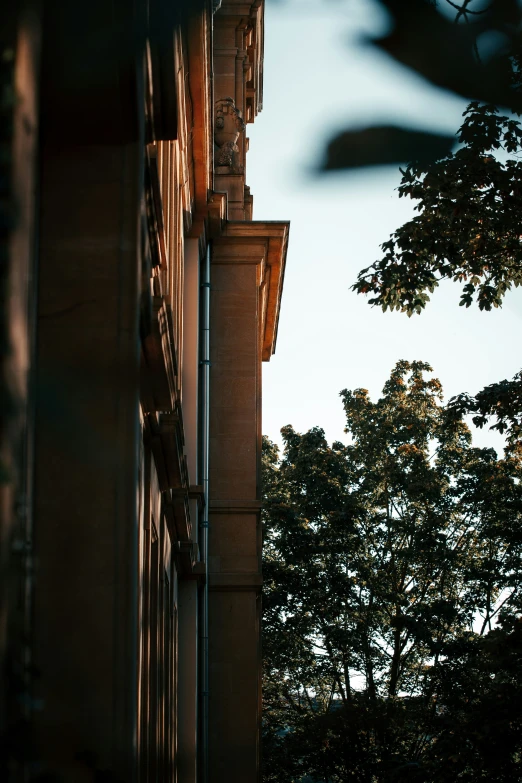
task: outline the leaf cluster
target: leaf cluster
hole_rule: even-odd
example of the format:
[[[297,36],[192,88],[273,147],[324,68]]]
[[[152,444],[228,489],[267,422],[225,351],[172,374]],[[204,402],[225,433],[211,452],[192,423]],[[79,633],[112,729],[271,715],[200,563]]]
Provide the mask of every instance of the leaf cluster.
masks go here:
[[[410,316],[423,310],[441,280],[449,279],[463,284],[460,304],[469,307],[475,299],[480,309],[487,310],[500,306],[507,291],[522,283],[522,248],[519,218],[522,207],[522,162],[517,158],[506,158],[504,154],[519,154],[522,143],[522,129],[518,121],[499,114],[494,106],[471,103],[465,113],[464,122],[459,131],[460,149],[431,165],[412,163],[402,171],[402,179],[398,189],[400,197],[410,197],[418,202],[415,209],[419,214],[399,228],[382,247],[383,257],[371,266],[361,271],[353,288],[358,293],[373,294],[368,303],[390,310],[401,310]]]
[[[471,413],[474,424],[481,429],[493,416],[495,420],[490,428],[507,435],[510,452],[516,453],[520,451],[522,439],[522,371],[515,375],[512,380],[505,379],[487,386],[474,396],[463,393],[451,399],[448,408],[450,414],[458,418]]]

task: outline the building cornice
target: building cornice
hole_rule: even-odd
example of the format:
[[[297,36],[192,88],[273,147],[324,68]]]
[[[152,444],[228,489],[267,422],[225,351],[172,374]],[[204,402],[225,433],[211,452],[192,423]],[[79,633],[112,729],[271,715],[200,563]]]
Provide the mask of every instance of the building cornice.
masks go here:
[[[221,235],[214,239],[213,263],[252,263],[259,264],[262,270],[259,279],[259,283],[262,293],[260,328],[263,361],[269,361],[275,351],[282,291],[283,285],[290,225],[288,221],[227,221],[224,226]]]

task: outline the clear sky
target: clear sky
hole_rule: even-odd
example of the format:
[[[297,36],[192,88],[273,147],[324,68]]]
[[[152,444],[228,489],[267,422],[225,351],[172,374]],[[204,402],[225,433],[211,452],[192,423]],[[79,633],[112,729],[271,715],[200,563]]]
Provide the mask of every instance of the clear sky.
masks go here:
[[[519,348],[522,307],[522,291],[507,295],[503,308],[489,313],[458,307],[460,286],[448,283],[436,289],[425,313],[412,317],[371,308],[364,297],[349,291],[360,269],[380,258],[379,244],[412,215],[412,201],[399,199],[395,190],[401,175],[395,167],[368,169],[355,173],[316,174],[327,140],[344,127],[394,121],[456,132],[466,103],[434,88],[362,43],[362,35],[386,30],[386,20],[372,0],[267,0],[264,69],[264,107],[253,125],[246,126],[251,145],[247,160],[247,179],[254,197],[254,220],[291,220],[290,239],[276,353],[263,367],[263,432],[278,441],[280,427],[290,423],[300,432],[318,424],[325,429],[328,439],[343,439],[344,419],[339,393],[342,388],[367,388],[375,400],[397,359],[429,361],[444,387],[446,399],[462,391],[475,392],[492,382],[512,377],[522,366]],[[476,444],[501,446],[500,436],[483,431],[475,436]]]

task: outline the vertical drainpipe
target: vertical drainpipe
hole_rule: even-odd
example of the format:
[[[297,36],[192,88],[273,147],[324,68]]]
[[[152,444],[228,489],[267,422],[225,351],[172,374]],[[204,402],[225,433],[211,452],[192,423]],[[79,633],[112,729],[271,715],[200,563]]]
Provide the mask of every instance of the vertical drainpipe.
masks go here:
[[[201,689],[202,767],[200,779],[202,783],[208,783],[209,757],[209,654],[208,589],[209,571],[208,544],[209,534],[209,408],[210,397],[209,393],[210,379],[210,246],[207,245],[206,254],[203,264],[201,288],[202,292],[202,323],[201,346],[202,384],[202,406],[203,410],[202,433],[202,480],[204,496],[204,519],[201,525],[201,555],[205,564],[205,579],[203,591],[201,626],[201,650],[202,656]]]
[[[209,779],[209,607],[209,555],[208,551],[209,529],[209,434],[210,380],[210,246],[207,242],[205,258],[203,264],[201,287],[202,294],[201,301],[203,314],[201,344],[202,380],[202,396],[201,401],[203,409],[202,444],[202,478],[204,497],[204,517],[200,537],[202,552],[201,556],[205,564],[205,575],[203,591],[201,626],[202,669],[201,674],[201,685],[202,769],[199,778],[201,783],[208,783]],[[221,6],[221,0],[206,0],[209,4],[210,68],[210,104],[212,129],[211,134],[210,151],[211,189],[214,190],[213,129],[214,103],[213,62],[213,35],[214,29],[213,16]]]

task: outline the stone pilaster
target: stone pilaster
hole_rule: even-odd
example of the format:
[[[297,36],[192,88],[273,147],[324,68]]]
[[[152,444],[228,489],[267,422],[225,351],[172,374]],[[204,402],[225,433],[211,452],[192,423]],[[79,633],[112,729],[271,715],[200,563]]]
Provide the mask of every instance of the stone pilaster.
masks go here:
[[[260,509],[261,407],[261,371],[263,355],[271,356],[275,337],[288,230],[287,223],[236,222],[228,224],[222,237],[214,242],[211,278],[211,390],[210,433],[209,649],[210,653],[210,783],[255,783],[259,778],[259,748],[261,701],[260,591],[262,586]]]

